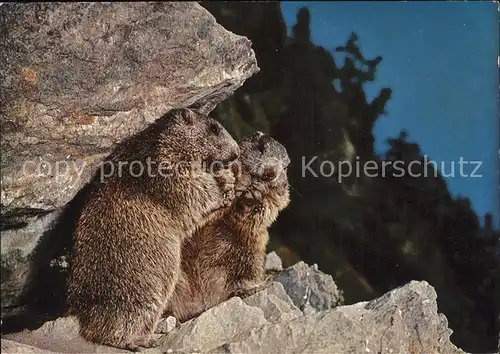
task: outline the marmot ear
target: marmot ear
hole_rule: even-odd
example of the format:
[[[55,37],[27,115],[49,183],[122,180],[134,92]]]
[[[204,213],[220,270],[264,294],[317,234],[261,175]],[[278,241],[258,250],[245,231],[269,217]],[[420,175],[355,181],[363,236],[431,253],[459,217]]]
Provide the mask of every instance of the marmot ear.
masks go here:
[[[222,129],[222,128],[219,124],[215,122],[211,122],[209,125],[209,129],[211,133],[215,135],[219,135],[221,133]]]

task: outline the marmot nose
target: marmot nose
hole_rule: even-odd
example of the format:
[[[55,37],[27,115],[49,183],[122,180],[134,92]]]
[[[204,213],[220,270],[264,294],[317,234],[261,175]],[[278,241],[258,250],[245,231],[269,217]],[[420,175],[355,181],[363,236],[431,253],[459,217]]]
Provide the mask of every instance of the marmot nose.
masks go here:
[[[230,164],[237,160],[239,156],[239,148],[231,151],[223,161],[222,160],[224,167],[226,167],[227,168]]]
[[[237,158],[238,160],[239,154],[239,150],[237,151],[232,151],[226,161],[226,162],[230,163],[236,160]]]
[[[234,161],[239,158],[240,154],[240,148],[238,144],[236,142],[235,144],[232,148],[232,149],[231,153],[229,157],[232,160],[230,161]]]

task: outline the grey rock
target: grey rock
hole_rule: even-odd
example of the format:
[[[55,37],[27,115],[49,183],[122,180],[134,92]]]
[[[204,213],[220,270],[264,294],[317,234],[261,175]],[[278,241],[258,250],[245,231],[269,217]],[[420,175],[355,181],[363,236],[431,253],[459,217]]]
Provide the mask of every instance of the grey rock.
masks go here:
[[[283,284],[285,290],[297,307],[310,313],[314,310],[326,310],[338,306],[343,303],[343,298],[342,293],[337,287],[332,277],[318,270],[316,265],[309,266],[302,261],[286,269],[277,276],[274,280]]]
[[[163,351],[193,353],[196,352],[204,352],[222,345],[225,343],[237,340],[246,336],[253,329],[268,324],[265,318],[263,310],[259,308],[245,304],[240,297],[234,297],[219,305],[204,312],[197,317],[181,325],[180,328],[174,330],[160,340],[160,347]],[[155,348],[147,352],[155,353],[159,348]]]
[[[156,332],[157,333],[165,334],[170,332],[177,327],[177,320],[176,318],[172,316],[168,316],[167,318],[163,318],[160,322],[157,327]]]
[[[19,229],[7,230],[2,231],[1,236],[1,291],[2,317],[7,313],[7,308],[14,308],[19,305],[19,298],[25,288],[36,270],[31,263],[30,257],[45,231],[50,229],[60,214],[56,212],[46,214],[32,217],[26,220],[27,225]]]
[[[196,318],[180,325],[158,340],[159,347],[144,350],[145,353],[323,353],[434,353],[453,354],[464,353],[450,342],[451,331],[447,326],[446,317],[438,312],[435,291],[426,281],[413,281],[372,301],[320,311],[306,315],[296,308],[280,283],[274,283],[257,293],[243,300],[236,297],[206,311]],[[27,352],[94,353],[120,353],[126,351],[85,342],[78,335],[78,324],[71,316],[43,324],[38,330],[5,335],[2,339],[2,350],[5,346],[13,353]]]
[[[21,350],[26,346],[38,348],[45,351],[36,351],[43,353],[57,352],[60,353],[126,353],[130,351],[99,345],[86,341],[78,334],[79,330],[78,321],[72,316],[59,318],[54,321],[49,321],[45,323],[39,328],[33,331],[25,331],[18,333],[3,335],[3,339],[9,340],[11,345],[15,342],[21,344]]]
[[[464,353],[450,342],[451,330],[444,327],[441,317],[437,311],[436,294],[433,288],[426,282],[412,282],[402,287],[396,289],[373,301],[322,311],[315,314],[299,317],[284,324],[272,324],[252,331],[250,335],[242,340],[229,343],[213,350],[213,352],[240,353],[379,353]]]
[[[289,321],[302,315],[302,313],[293,303],[285,291],[281,283],[273,282],[262,291],[243,299],[243,302],[248,305],[260,308],[264,311],[264,316],[267,321],[271,323],[281,323]]]
[[[279,271],[283,270],[281,258],[277,255],[275,251],[273,251],[266,255],[265,268],[267,270],[274,270]]]
[[[20,343],[10,340],[1,338],[1,352],[7,354],[55,354],[56,352],[44,350],[39,348],[24,344]]]
[[[251,44],[247,38],[230,33],[217,23],[210,13],[194,2],[132,3],[14,3],[1,5],[0,14],[4,35],[0,45],[0,102],[3,107],[0,113],[0,122],[2,126],[1,148],[2,212],[27,207],[53,210],[66,204],[90,177],[98,164],[116,142],[141,129],[173,107],[196,107],[206,114],[241,86],[246,79],[259,70]]]
[[[311,306],[309,302],[306,302],[302,308],[302,312],[307,316],[308,315],[314,314],[318,312],[319,311],[312,306]]]

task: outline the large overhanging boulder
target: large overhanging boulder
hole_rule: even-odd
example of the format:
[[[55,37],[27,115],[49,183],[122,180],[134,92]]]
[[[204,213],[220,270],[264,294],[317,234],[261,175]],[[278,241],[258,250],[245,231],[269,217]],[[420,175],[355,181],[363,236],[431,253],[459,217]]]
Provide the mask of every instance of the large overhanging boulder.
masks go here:
[[[140,130],[173,107],[195,107],[207,114],[259,70],[249,39],[229,32],[219,25],[211,14],[196,3],[170,2],[143,3],[59,3],[3,4],[0,8],[0,64],[1,188],[2,248],[2,314],[16,306],[19,291],[29,275],[29,259],[42,234],[53,224],[54,216],[41,214],[60,211],[89,180],[96,167],[118,141]]]

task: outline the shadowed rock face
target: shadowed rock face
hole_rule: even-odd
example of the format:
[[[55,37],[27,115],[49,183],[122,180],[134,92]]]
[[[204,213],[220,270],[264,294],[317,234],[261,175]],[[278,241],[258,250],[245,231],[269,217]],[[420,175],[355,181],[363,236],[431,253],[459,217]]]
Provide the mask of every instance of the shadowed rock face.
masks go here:
[[[18,305],[17,296],[29,274],[27,257],[48,260],[47,251],[57,255],[59,242],[52,242],[35,256],[30,255],[42,234],[47,231],[46,212],[60,213],[90,179],[97,166],[118,141],[139,131],[173,107],[193,107],[206,114],[243,84],[246,79],[259,70],[251,44],[247,38],[230,33],[217,23],[212,15],[196,3],[53,3],[3,4],[0,8],[0,92],[1,158],[2,290],[2,316]],[[71,230],[64,225],[55,238],[68,238]],[[71,211],[63,217],[70,224],[75,213]],[[37,272],[44,266],[36,265]]]
[[[302,311],[294,304],[293,297],[306,285],[320,291],[325,299],[329,288],[337,288],[322,271],[301,262],[281,272],[266,288],[247,298],[234,297],[191,320],[179,325],[170,317],[164,322],[170,322],[172,326],[160,326],[159,330],[165,334],[159,334],[159,347],[144,351],[148,353],[310,353],[435,353],[458,354],[463,352],[452,344],[446,318],[438,312],[435,291],[427,282],[411,282],[372,301],[347,306],[323,307],[312,312]],[[44,323],[38,330],[9,334],[2,341],[2,348],[15,353],[38,348],[52,352],[72,353],[81,352],[92,353],[125,352],[83,341],[78,335],[78,324],[71,316]],[[338,294],[332,291],[330,304],[338,300]],[[301,276],[290,276],[290,274],[301,274]],[[331,283],[327,288],[324,283]]]

